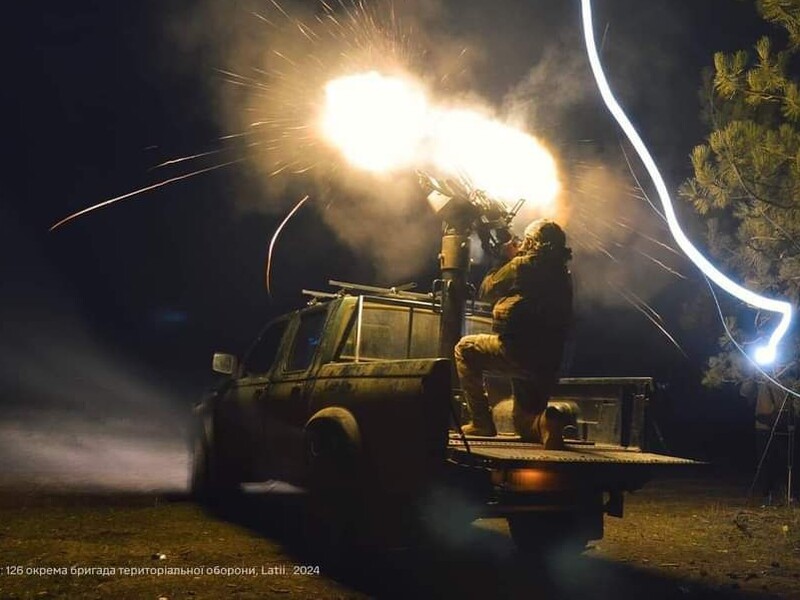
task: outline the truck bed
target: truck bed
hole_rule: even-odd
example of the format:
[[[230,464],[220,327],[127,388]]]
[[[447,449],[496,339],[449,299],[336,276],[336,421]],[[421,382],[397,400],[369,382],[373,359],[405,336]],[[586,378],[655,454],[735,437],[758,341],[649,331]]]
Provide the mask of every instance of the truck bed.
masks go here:
[[[459,436],[453,434],[448,441],[448,458],[457,462],[470,462],[481,461],[487,466],[542,466],[552,464],[599,464],[676,465],[686,465],[701,464],[693,460],[644,452],[637,448],[580,442],[567,443],[567,450],[545,450],[542,445],[525,442],[514,436],[491,438],[467,436],[467,446]]]
[[[472,476],[483,481],[494,490],[490,495],[492,499],[487,505],[507,511],[514,507],[551,502],[556,506],[564,501],[552,501],[552,494],[566,494],[577,499],[591,497],[593,493],[616,491],[633,491],[639,489],[658,472],[678,467],[704,464],[688,459],[645,452],[637,448],[580,441],[566,442],[567,450],[545,450],[542,445],[525,442],[514,436],[503,436],[492,438],[467,436],[466,441],[455,433],[450,436],[447,449],[447,461],[453,471],[463,476]],[[617,517],[621,514],[620,502]]]

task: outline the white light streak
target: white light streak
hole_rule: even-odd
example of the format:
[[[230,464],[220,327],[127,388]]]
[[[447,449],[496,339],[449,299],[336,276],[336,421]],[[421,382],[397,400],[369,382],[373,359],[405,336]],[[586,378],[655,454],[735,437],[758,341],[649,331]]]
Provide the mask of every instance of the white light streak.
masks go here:
[[[657,190],[671,234],[681,249],[710,280],[733,296],[754,307],[781,314],[781,321],[771,335],[767,344],[756,349],[754,355],[755,360],[763,364],[773,363],[777,356],[777,347],[790,326],[793,311],[790,303],[765,297],[745,288],[733,281],[716,268],[690,241],[681,228],[676,216],[668,190],[655,162],[638,133],[613,95],[603,70],[595,42],[592,18],[591,0],[582,0],[582,18],[587,52],[592,71],[604,102],[640,157]]]

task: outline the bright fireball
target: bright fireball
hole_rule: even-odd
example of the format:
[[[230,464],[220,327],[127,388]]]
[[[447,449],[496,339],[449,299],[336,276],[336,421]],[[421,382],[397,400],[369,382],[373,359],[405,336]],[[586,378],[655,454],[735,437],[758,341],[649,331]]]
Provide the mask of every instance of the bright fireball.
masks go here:
[[[373,71],[339,78],[327,83],[321,121],[322,133],[327,141],[341,152],[352,165],[371,172],[384,173],[407,168],[432,168],[447,175],[468,178],[474,186],[501,200],[514,201],[523,198],[531,205],[546,207],[552,205],[560,189],[556,164],[552,155],[535,137],[478,112],[462,108],[445,108],[431,105],[421,87],[408,79],[386,76]]]

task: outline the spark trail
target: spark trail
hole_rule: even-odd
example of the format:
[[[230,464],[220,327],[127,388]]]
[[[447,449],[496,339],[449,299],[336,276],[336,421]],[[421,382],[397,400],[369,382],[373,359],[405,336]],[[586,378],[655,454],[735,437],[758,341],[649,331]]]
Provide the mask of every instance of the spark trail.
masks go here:
[[[604,73],[595,42],[592,14],[591,0],[581,0],[583,29],[588,57],[594,77],[604,102],[608,109],[623,131],[641,159],[657,190],[671,234],[680,248],[710,280],[729,293],[751,306],[780,314],[781,320],[773,332],[767,344],[756,349],[754,356],[759,363],[766,364],[773,363],[777,356],[777,347],[789,328],[793,314],[791,303],[765,297],[745,288],[733,281],[715,267],[690,241],[680,226],[666,185],[655,162],[637,131],[615,98]]]
[[[265,269],[265,284],[268,295],[272,296],[271,281],[271,272],[274,247],[281,232],[294,215],[309,198],[306,194],[294,207],[287,215],[279,225],[274,233],[269,245],[267,259]]]
[[[51,232],[69,222],[90,212],[109,206],[118,202],[159,188],[170,184],[212,171],[241,162],[246,159],[242,158],[229,161],[170,178],[148,186],[115,197],[93,205],[71,214],[52,225],[49,230]]]
[[[215,68],[216,74],[231,87],[230,109],[235,110],[238,129],[220,140],[237,140],[232,145],[162,161],[150,170],[179,166],[189,171],[79,210],[54,224],[51,231],[92,212],[173,183],[241,161],[258,163],[257,168],[278,186],[294,175],[305,174],[317,181],[352,181],[354,170],[376,174],[422,167],[450,177],[467,178],[477,187],[506,202],[526,198],[526,208],[545,214],[554,213],[561,185],[554,157],[538,139],[496,117],[487,104],[473,100],[469,106],[454,104],[449,98],[428,94],[435,79],[452,77],[453,73],[432,72],[423,51],[412,43],[411,30],[403,28],[392,3],[377,3],[372,8],[360,0],[338,0],[336,9],[320,0],[321,9],[298,18],[276,0],[269,0],[268,13],[253,15],[257,23],[269,26],[269,42],[249,69]],[[196,169],[199,160],[217,156],[223,152],[241,152],[241,159]]]
[[[607,283],[616,293],[648,319],[672,344],[684,357],[688,359],[688,355],[686,353],[677,341],[663,325],[663,321],[660,316],[651,306],[638,296],[629,291],[624,290],[616,286],[609,282]]]

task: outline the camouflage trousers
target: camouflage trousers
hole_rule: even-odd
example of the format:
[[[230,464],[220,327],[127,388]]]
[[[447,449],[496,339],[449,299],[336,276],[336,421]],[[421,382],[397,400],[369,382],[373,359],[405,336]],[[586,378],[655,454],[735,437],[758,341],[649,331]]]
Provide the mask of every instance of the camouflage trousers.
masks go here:
[[[557,380],[557,372],[543,373],[529,367],[523,357],[513,356],[497,334],[477,334],[463,337],[455,347],[455,363],[463,394],[476,422],[484,422],[491,419],[488,399],[484,386],[483,374],[488,373],[509,377],[512,383],[514,398],[513,420],[516,431],[524,439],[536,442],[541,440],[539,428],[539,418],[546,408],[550,395]]]

